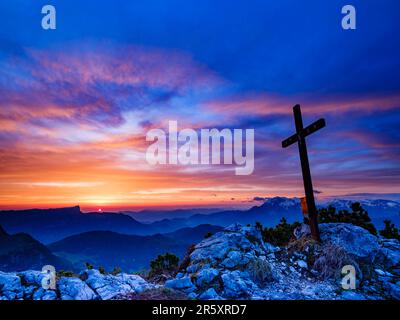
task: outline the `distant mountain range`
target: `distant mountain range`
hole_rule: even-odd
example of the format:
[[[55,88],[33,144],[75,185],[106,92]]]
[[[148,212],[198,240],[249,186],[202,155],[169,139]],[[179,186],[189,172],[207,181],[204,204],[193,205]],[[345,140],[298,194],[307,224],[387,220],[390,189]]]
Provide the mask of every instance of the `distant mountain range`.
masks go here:
[[[42,242],[47,243],[53,242],[74,234],[78,234],[83,232],[103,230],[129,234],[141,234],[146,233],[146,226],[126,215],[119,213],[109,213],[105,212],[99,213],[82,213],[79,206],[73,207],[54,209],[38,209],[14,211],[0,211],[0,223],[6,231],[10,233],[25,232]],[[150,230],[147,234],[152,234]]]
[[[45,265],[53,265],[58,270],[81,270],[87,261],[97,268],[103,266],[110,272],[116,265],[126,271],[135,271],[149,267],[150,261],[160,254],[173,253],[181,259],[189,246],[199,242],[210,232],[214,234],[222,230],[222,227],[209,225],[200,225],[194,228],[183,228],[171,233],[142,236],[121,234],[110,231],[93,231],[71,236],[46,246],[25,233],[10,235],[0,227],[0,271],[11,272],[31,269],[40,270]]]
[[[210,214],[197,214],[187,218],[167,219],[156,221],[151,224],[152,228],[161,229],[167,229],[183,227],[190,227],[205,223],[209,223],[214,225],[227,226],[236,222],[243,224],[254,223],[257,221],[261,222],[264,226],[273,226],[279,223],[282,217],[286,218],[288,222],[301,221],[302,217],[300,199],[296,198],[275,197],[267,199],[264,203],[259,206],[255,206],[247,210],[230,210],[217,212]],[[385,200],[357,200],[368,212],[374,224],[380,229],[383,225],[383,220],[388,219],[392,220],[395,224],[400,225],[400,202]],[[333,205],[337,210],[350,209],[351,204],[356,201],[337,199],[336,199],[317,204],[318,208]]]
[[[139,222],[127,214],[106,212],[82,213],[79,207],[41,210],[37,209],[18,211],[0,211],[0,248],[0,271],[14,271],[40,268],[46,264],[53,264],[59,269],[81,269],[84,262],[89,262],[97,267],[102,266],[109,270],[118,266],[129,272],[148,267],[150,260],[163,253],[170,252],[182,257],[190,244],[200,242],[208,232],[215,233],[232,223],[252,224],[259,220],[264,226],[275,226],[283,216],[290,222],[302,220],[300,201],[296,198],[275,197],[268,199],[262,204],[246,210],[231,210],[202,214],[193,214],[193,209],[189,210],[187,217],[164,219],[148,223]],[[400,202],[385,200],[358,200],[369,213],[375,225],[381,229],[384,219],[388,219],[400,226]],[[348,209],[353,201],[340,199],[336,199],[319,205],[324,206],[332,205],[339,210]],[[158,216],[168,216],[168,212],[158,212]]]
[[[400,202],[388,200],[376,199],[372,200],[368,199],[355,200],[333,199],[321,204],[321,205],[326,206],[331,205],[338,210],[349,209],[353,202],[360,202],[362,206],[369,214],[375,226],[379,228],[383,227],[384,223],[382,222],[386,219],[389,219],[398,226],[400,226]]]
[[[182,218],[186,218],[192,215],[199,214],[208,214],[217,212],[228,209],[224,208],[225,209],[217,208],[189,208],[187,209],[163,210],[152,210],[130,211],[121,211],[121,213],[125,214],[131,217],[140,222],[145,223],[149,223],[165,219]]]
[[[102,266],[110,271],[117,266],[121,268],[125,271],[135,271],[149,267],[149,262],[160,254],[172,253],[182,258],[189,246],[202,240],[208,232],[215,233],[224,229],[222,227],[209,225],[200,225],[193,228],[184,228],[170,233],[147,236],[128,235],[107,231],[93,231],[71,236],[48,246],[51,251],[71,261],[76,269],[81,269],[86,261],[97,267]]]
[[[104,212],[82,213],[78,207],[42,210],[38,209],[18,211],[0,211],[0,223],[8,233],[26,232],[43,243],[51,243],[76,234],[93,231],[110,231],[123,234],[144,236],[175,231],[182,228],[192,228],[202,224],[208,224],[220,226],[227,226],[233,223],[249,224],[258,221],[265,226],[272,226],[277,224],[283,216],[290,222],[303,220],[300,208],[300,202],[298,198],[275,197],[268,199],[259,206],[255,206],[247,210],[228,210],[204,214],[193,214],[193,209],[188,210],[186,217],[164,219],[157,221],[144,223],[136,220],[127,214]],[[375,225],[379,228],[383,225],[383,219],[391,219],[395,224],[400,224],[400,202],[386,200],[358,200],[369,213]],[[336,199],[319,205],[324,206],[331,204],[338,209],[348,209],[352,201]],[[168,211],[163,212],[157,211],[157,215],[167,216]]]

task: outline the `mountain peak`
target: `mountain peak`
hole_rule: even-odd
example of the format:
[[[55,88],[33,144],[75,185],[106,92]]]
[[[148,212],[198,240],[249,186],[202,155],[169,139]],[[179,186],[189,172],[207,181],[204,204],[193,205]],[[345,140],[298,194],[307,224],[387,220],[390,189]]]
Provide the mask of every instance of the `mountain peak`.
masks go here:
[[[271,197],[273,198],[266,198],[265,202],[264,202],[263,206],[278,206],[283,208],[287,208],[295,206],[298,206],[300,202],[299,198],[275,197]]]

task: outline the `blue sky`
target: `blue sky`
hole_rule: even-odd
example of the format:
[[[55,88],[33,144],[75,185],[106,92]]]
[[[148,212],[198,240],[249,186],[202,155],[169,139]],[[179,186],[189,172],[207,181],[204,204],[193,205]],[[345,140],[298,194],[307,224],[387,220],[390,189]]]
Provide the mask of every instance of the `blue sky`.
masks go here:
[[[133,136],[139,140],[145,129],[172,117],[189,126],[256,128],[256,169],[254,175],[239,181],[217,167],[207,174],[203,171],[190,174],[163,168],[155,169],[157,184],[168,190],[171,177],[177,177],[180,190],[197,188],[199,196],[195,200],[186,194],[179,195],[189,202],[208,201],[209,184],[221,190],[220,203],[230,203],[232,186],[242,185],[244,191],[233,196],[241,202],[256,196],[281,195],[301,195],[302,189],[296,148],[280,151],[279,142],[294,131],[290,106],[302,103],[306,124],[323,115],[327,119],[328,127],[309,140],[316,187],[328,195],[351,193],[398,193],[400,178],[400,149],[398,124],[400,120],[400,43],[397,39],[400,29],[400,3],[396,1],[350,1],[357,11],[357,30],[341,29],[341,9],[348,1],[183,1],[35,1],[13,0],[0,3],[0,92],[3,96],[0,113],[4,125],[0,129],[0,145],[7,167],[2,178],[4,185],[15,184],[11,196],[28,193],[22,186],[42,179],[45,168],[34,162],[46,150],[54,154],[53,164],[61,150],[72,154],[71,144],[76,143],[76,149],[83,148],[82,143],[96,143]],[[109,156],[91,155],[98,168],[87,179],[91,181],[106,164],[116,164],[115,157],[132,159],[131,149],[141,150],[144,146],[139,143],[102,150]],[[57,30],[44,31],[41,27],[41,7],[45,4],[55,5],[57,12]],[[109,201],[129,203],[130,199],[126,190],[137,185],[144,171],[132,173],[132,181],[124,182],[121,193]],[[60,188],[59,193],[48,198],[61,203],[84,202],[95,197],[60,196],[67,191]],[[11,175],[31,165],[41,174],[26,181],[26,177]],[[124,174],[119,171],[106,176],[104,183],[114,187]],[[64,181],[73,168],[59,168],[55,178]],[[87,170],[83,163],[71,179],[81,179],[83,167]],[[36,142],[38,148],[35,152],[25,146]],[[59,131],[70,133],[69,139],[60,138]],[[30,128],[29,132],[18,130],[22,126]],[[126,169],[126,164],[116,163]]]

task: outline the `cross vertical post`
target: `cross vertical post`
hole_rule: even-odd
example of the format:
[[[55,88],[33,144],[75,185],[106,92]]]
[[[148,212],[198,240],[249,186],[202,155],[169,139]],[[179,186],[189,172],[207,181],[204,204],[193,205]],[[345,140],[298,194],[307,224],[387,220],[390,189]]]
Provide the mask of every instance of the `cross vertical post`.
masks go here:
[[[309,222],[311,233],[315,240],[320,241],[320,237],[317,218],[317,211],[315,203],[314,194],[309,163],[309,162],[305,137],[309,135],[324,127],[325,127],[325,119],[320,119],[304,129],[303,124],[300,105],[294,105],[293,110],[296,129],[296,133],[282,142],[282,147],[285,148],[296,142],[297,142],[299,150],[301,166],[308,212]]]

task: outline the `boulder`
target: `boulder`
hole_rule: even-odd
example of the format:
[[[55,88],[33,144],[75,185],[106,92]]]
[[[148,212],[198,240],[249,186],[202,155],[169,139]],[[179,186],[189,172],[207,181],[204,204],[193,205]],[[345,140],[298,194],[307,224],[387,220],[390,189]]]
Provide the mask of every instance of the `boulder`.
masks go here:
[[[296,260],[296,264],[301,268],[306,269],[308,268],[307,262],[306,262],[303,260],[299,260],[297,262]]]
[[[97,298],[96,293],[84,282],[78,278],[62,277],[58,282],[58,289],[62,300],[93,300]]]
[[[362,294],[356,291],[350,290],[347,290],[343,291],[340,297],[341,299],[346,300],[366,300],[365,296]]]
[[[238,224],[234,224],[223,230],[204,240],[194,247],[195,248],[190,257],[191,265],[195,264],[201,261],[203,262],[207,261],[212,264],[213,263],[218,262],[226,258],[231,259],[226,261],[230,266],[238,262],[238,258],[241,257],[241,253],[245,253],[251,251],[256,251],[264,253],[267,251],[262,240],[261,232],[254,227],[243,227]],[[232,251],[236,251],[236,253],[231,253]],[[232,256],[228,257],[230,253]]]
[[[227,254],[227,258],[226,259],[222,261],[221,265],[224,267],[229,268],[236,268],[239,266],[247,264],[249,260],[249,257],[242,254],[241,252],[237,251],[231,251]]]
[[[173,289],[178,290],[184,291],[186,293],[190,293],[194,291],[195,291],[196,288],[195,287],[191,281],[190,277],[186,276],[181,278],[168,280],[165,284],[165,287]]]
[[[341,247],[348,253],[371,264],[379,264],[383,265],[385,269],[395,267],[399,267],[400,263],[400,242],[395,239],[380,239],[362,228],[351,224],[341,223],[320,224],[321,240],[332,243]]]
[[[295,228],[293,232],[293,233],[297,240],[298,239],[302,238],[302,237],[311,235],[311,231],[309,225],[304,223],[297,227]]]
[[[18,275],[21,279],[21,281],[25,286],[27,285],[29,286],[30,285],[38,287],[41,287],[42,285],[42,281],[45,276],[45,274],[40,271],[30,270],[26,270],[28,271],[19,272]]]
[[[399,241],[395,239],[382,239],[379,241],[381,246],[380,251],[381,259],[384,264],[389,268],[391,267],[395,267],[399,268],[400,266],[400,241]]]
[[[400,282],[395,283],[397,284],[389,283],[388,284],[389,288],[389,292],[392,298],[399,300],[400,300]]]
[[[18,277],[16,273],[5,273],[0,271],[0,296],[2,296],[6,298],[6,300],[13,300],[22,299],[24,294],[24,290],[21,281],[20,277]]]
[[[51,290],[46,290],[42,288],[40,288],[33,294],[32,299],[35,300],[56,300],[57,298],[57,294],[55,291]]]
[[[204,300],[218,300],[222,298],[217,294],[217,293],[214,288],[209,288],[209,289],[202,293],[199,297],[199,299]]]
[[[135,282],[134,278],[130,279],[130,284],[126,276],[120,276],[106,275],[102,274],[97,270],[93,269],[91,270],[87,270],[81,273],[80,276],[93,291],[97,293],[102,300],[109,300],[117,296],[121,295],[125,295],[129,293],[135,293],[134,288],[133,290],[131,284]]]
[[[202,286],[210,283],[219,275],[219,271],[217,269],[211,268],[204,268],[206,269],[202,269],[197,275],[197,279],[196,282],[197,286]]]
[[[121,273],[114,277],[119,280],[120,280],[121,283],[129,285],[133,292],[137,293],[141,293],[143,291],[148,289],[152,289],[158,287],[157,285],[151,284],[149,283],[141,277],[137,275],[128,274],[124,273]]]
[[[223,282],[223,292],[225,297],[234,299],[239,298],[244,298],[250,296],[255,286],[255,284],[245,277],[243,277],[243,273],[237,270],[233,271],[228,271],[222,274],[221,278]]]
[[[320,225],[321,240],[324,242],[329,242],[343,248],[346,252],[355,256],[366,260],[371,263],[375,261],[379,254],[381,249],[378,242],[378,238],[370,233],[365,229],[351,224],[343,223],[325,223]]]

